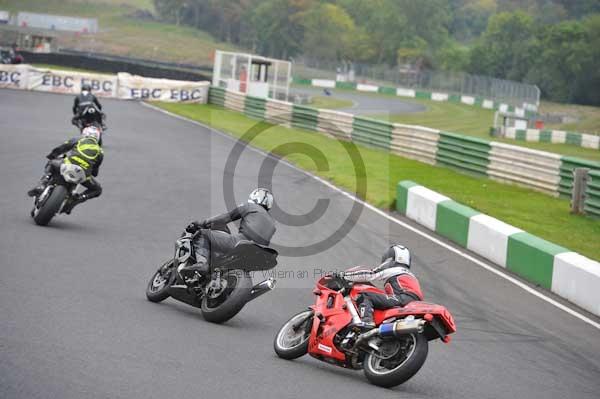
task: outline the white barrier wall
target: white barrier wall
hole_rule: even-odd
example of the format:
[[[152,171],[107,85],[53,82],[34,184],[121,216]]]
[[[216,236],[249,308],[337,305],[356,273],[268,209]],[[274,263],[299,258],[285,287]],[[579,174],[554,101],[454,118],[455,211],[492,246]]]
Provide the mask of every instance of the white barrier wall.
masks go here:
[[[94,94],[100,97],[115,98],[130,100],[141,100],[194,103],[207,103],[208,99],[209,82],[196,82],[149,78],[122,73],[116,75],[46,69],[36,68],[29,65],[0,65],[0,88],[9,88],[67,94],[78,94],[82,84],[89,84]]]

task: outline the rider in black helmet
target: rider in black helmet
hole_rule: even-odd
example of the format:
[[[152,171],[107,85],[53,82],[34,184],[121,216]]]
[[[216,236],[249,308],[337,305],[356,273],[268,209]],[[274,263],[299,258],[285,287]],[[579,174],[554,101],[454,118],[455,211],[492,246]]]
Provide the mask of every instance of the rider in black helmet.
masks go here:
[[[210,256],[219,253],[223,254],[232,250],[239,241],[244,240],[254,241],[259,244],[268,246],[276,229],[274,221],[269,212],[273,204],[273,196],[269,190],[264,188],[257,188],[250,195],[247,203],[241,205],[231,211],[200,222],[192,222],[187,226],[186,231],[192,234],[201,229],[202,231],[194,241],[194,245],[197,263],[180,269],[179,273],[186,283],[191,284],[197,281],[199,276],[206,275],[210,269]],[[240,219],[240,223],[237,234],[230,234],[217,230],[210,230],[211,226],[223,225]]]
[[[72,124],[79,127],[81,129],[93,123],[96,123],[103,128],[103,119],[102,106],[95,95],[92,92],[91,84],[83,83],[81,86],[81,93],[75,97],[72,109],[74,116],[72,119]]]

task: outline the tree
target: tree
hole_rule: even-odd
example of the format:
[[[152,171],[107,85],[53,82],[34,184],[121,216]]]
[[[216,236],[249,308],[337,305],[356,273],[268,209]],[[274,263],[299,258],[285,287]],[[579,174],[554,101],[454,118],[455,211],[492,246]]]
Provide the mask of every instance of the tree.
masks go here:
[[[587,43],[588,37],[585,26],[581,22],[575,21],[567,21],[556,25],[550,26],[543,30],[540,37],[542,52],[528,75],[528,79],[538,84],[544,95],[555,100],[564,102],[574,100],[577,96],[578,82],[584,72],[584,65],[590,55]]]
[[[538,51],[538,45],[533,18],[525,13],[519,11],[512,13],[506,12],[494,15],[489,21],[487,29],[472,50],[469,65],[470,72],[514,80],[522,80],[526,75],[535,58]]]
[[[354,49],[354,42],[357,37],[357,30],[353,20],[342,8],[333,4],[319,4],[302,15],[302,24],[304,28],[304,35],[303,46],[304,54],[316,59],[329,60],[346,60],[354,58],[355,54]]]

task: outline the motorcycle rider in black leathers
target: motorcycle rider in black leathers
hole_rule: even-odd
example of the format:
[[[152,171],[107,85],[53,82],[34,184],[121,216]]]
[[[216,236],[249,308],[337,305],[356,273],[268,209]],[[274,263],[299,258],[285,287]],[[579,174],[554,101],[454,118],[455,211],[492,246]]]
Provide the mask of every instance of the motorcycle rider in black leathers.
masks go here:
[[[197,263],[186,267],[182,266],[178,271],[183,280],[189,285],[197,282],[199,277],[207,274],[210,270],[210,264],[217,254],[224,254],[230,251],[242,240],[248,240],[267,247],[276,229],[274,221],[269,212],[273,203],[273,197],[270,191],[264,188],[257,188],[250,195],[247,203],[241,205],[229,212],[211,218],[201,222],[192,222],[187,226],[186,231],[193,234],[201,229],[201,233],[196,237],[193,243],[195,250]],[[240,225],[237,234],[230,234],[217,230],[210,230],[211,226],[223,225],[236,220],[240,220]]]
[[[95,178],[98,174],[100,166],[103,160],[103,153],[102,149],[98,143],[100,133],[98,128],[94,126],[89,126],[83,129],[82,135],[73,138],[60,145],[55,148],[46,156],[49,160],[45,168],[45,173],[36,187],[28,191],[28,195],[32,197],[38,196],[43,192],[53,175],[60,173],[60,167],[63,162],[72,163],[81,167],[86,173],[87,179],[81,183],[86,189],[83,193],[74,193],[71,197],[70,201],[66,203],[62,210],[63,213],[69,214],[75,206],[92,198],[100,196],[102,192],[102,187]],[[65,153],[65,158],[56,159]]]
[[[75,97],[72,109],[73,113],[72,124],[82,129],[86,126],[96,122],[100,127],[105,128],[103,120],[102,106],[95,95],[92,93],[90,84],[81,84],[81,93]]]

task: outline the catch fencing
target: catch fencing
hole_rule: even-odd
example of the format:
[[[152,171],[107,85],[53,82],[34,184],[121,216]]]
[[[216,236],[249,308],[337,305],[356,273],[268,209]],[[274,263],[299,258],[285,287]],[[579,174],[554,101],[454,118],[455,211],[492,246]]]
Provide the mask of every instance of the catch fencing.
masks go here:
[[[555,196],[570,197],[573,183],[572,170],[577,167],[585,167],[600,174],[600,162],[593,162],[542,151],[461,135],[423,127],[391,123],[331,110],[319,110],[314,108],[273,100],[259,100],[243,93],[210,87],[209,102],[243,113],[254,118],[278,124],[324,133],[334,137],[389,151],[398,155],[430,164],[443,165],[464,173],[486,177],[499,181],[528,187]]]
[[[416,89],[400,87],[380,86],[372,84],[359,84],[352,82],[343,82],[325,79],[306,79],[294,77],[293,82],[299,85],[309,85],[314,87],[325,88],[329,89],[334,88],[367,92],[378,93],[397,96],[442,102],[450,102],[503,112],[509,112],[521,117],[532,117],[536,115],[537,105],[525,102],[519,102],[517,106],[499,100],[495,100],[488,97],[460,94],[456,94],[440,91],[430,91],[423,89]]]
[[[102,97],[125,99],[193,103],[206,103],[208,99],[209,82],[195,82],[161,79],[157,79],[131,75],[127,73],[119,73],[115,75],[44,69],[33,67],[29,65],[0,65],[0,88],[41,91],[45,92],[69,94],[76,94],[80,92],[82,84],[90,84],[95,95]]]
[[[380,86],[395,86],[419,91],[451,93],[453,95],[461,95],[494,99],[498,102],[520,106],[525,103],[538,106],[540,97],[540,90],[536,85],[494,78],[487,76],[473,75],[462,72],[422,70],[413,70],[397,67],[393,68],[385,65],[363,65],[355,63],[348,65],[341,66],[336,62],[331,63],[309,60],[297,60],[294,64],[294,77],[300,80],[326,79],[357,85],[351,82],[360,82]]]

